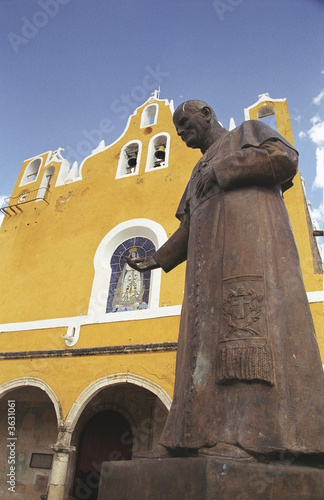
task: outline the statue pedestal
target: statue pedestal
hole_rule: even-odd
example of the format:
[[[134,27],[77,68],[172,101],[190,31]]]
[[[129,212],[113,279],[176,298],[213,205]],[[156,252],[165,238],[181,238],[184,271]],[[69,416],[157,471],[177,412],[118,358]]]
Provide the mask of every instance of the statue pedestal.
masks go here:
[[[281,463],[265,464],[233,461],[229,460],[225,461],[211,458],[173,458],[169,459],[136,459],[131,461],[111,462],[103,462],[98,500],[230,500],[246,500],[262,498],[262,500],[324,500],[324,469]]]

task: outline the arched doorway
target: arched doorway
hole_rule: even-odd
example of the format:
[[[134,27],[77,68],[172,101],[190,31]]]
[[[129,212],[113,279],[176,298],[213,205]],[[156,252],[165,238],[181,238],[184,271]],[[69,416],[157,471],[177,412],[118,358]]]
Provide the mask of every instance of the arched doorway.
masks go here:
[[[58,433],[58,425],[57,416],[53,402],[45,391],[45,383],[43,389],[32,385],[13,388],[2,395],[0,402],[0,435],[4,437],[0,445],[0,463],[1,467],[0,482],[0,498],[7,498],[11,497],[24,498],[31,500],[38,500],[42,497],[47,498],[51,477],[54,455],[52,447],[57,441]],[[7,483],[7,475],[11,471],[12,483]],[[8,491],[8,485],[14,489]]]
[[[88,421],[83,430],[80,437],[79,447],[73,491],[74,498],[78,500],[84,499],[91,500],[96,500],[98,491],[101,465],[103,461],[130,460],[132,457],[132,433],[130,424],[122,414],[116,411],[110,410],[105,410],[97,413]]]

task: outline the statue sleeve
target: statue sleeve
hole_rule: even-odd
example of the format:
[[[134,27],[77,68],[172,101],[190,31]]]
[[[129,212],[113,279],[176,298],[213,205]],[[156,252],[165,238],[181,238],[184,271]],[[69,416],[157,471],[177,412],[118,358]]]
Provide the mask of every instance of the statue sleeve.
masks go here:
[[[247,146],[236,152],[226,155],[222,159],[215,161],[212,165],[218,183],[222,189],[228,190],[251,185],[259,185],[269,187],[277,185],[283,185],[289,182],[295,176],[298,166],[298,155],[296,151],[278,139],[270,139],[257,147],[251,146]]]
[[[181,223],[179,227],[171,237],[167,240],[165,244],[161,246],[159,250],[153,255],[156,261],[162,269],[166,272],[170,271],[183,262],[187,259],[187,250],[189,231],[189,215],[185,212],[181,218]]]

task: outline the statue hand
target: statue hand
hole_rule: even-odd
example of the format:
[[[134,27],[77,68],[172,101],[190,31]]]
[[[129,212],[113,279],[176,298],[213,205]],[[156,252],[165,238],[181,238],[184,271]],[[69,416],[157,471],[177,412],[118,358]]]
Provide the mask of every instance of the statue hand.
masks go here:
[[[195,193],[197,197],[202,197],[212,188],[214,184],[218,184],[212,167],[210,166],[208,167],[207,167],[201,171],[201,176],[197,184]]]
[[[126,260],[129,266],[134,269],[138,271],[143,272],[149,270],[155,269],[160,267],[158,263],[156,261],[152,255],[151,257],[130,259],[132,258],[126,256]]]

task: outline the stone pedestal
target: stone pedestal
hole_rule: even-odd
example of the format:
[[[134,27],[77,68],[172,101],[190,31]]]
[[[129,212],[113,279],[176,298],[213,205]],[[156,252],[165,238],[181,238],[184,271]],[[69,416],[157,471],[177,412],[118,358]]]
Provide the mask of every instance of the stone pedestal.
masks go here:
[[[131,461],[113,462],[104,462],[102,469],[98,500],[254,500],[258,499],[267,500],[324,500],[324,469],[280,463],[272,464],[267,464],[231,461],[226,461],[210,458],[173,458],[171,459],[136,459]]]

